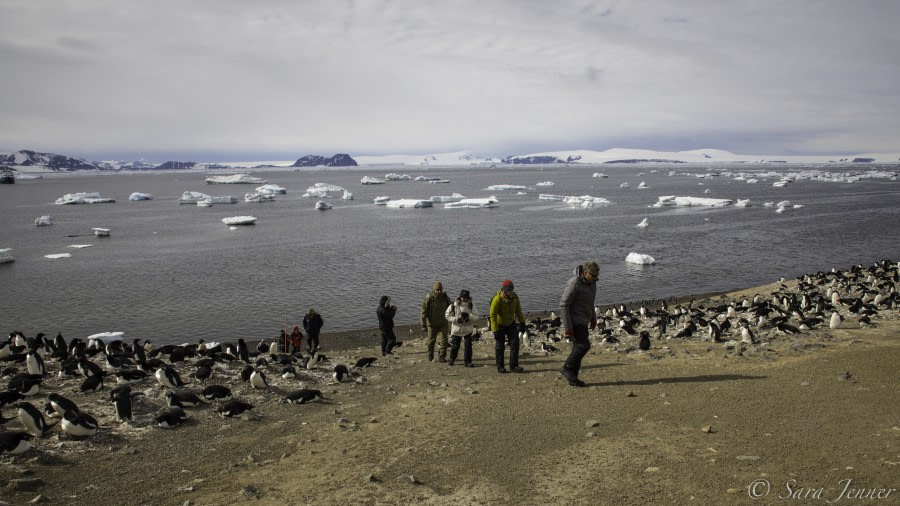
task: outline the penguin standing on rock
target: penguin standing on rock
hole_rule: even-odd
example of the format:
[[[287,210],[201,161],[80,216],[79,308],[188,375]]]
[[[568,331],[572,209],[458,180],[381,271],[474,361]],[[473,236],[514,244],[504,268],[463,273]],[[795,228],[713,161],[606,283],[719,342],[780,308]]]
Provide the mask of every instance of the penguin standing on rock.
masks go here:
[[[348,369],[344,364],[339,364],[334,367],[333,373],[333,377],[336,382],[340,383],[348,379],[350,374]]]
[[[132,421],[133,419],[132,399],[130,391],[122,391],[112,399],[116,414],[116,421],[123,422]]]
[[[640,332],[639,349],[645,351],[649,350],[651,346],[651,342],[649,332],[645,331]]]
[[[375,357],[366,357],[364,358],[360,358],[356,363],[353,368],[364,368],[369,366],[377,360]]]
[[[269,385],[266,377],[264,373],[258,369],[254,369],[251,374],[249,380],[251,386],[255,389],[263,389],[268,388]]]

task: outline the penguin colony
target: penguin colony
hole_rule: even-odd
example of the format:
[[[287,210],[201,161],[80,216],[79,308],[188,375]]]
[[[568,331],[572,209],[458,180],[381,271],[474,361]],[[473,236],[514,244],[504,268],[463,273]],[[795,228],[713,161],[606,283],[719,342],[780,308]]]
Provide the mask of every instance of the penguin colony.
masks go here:
[[[85,342],[77,338],[67,341],[60,333],[52,340],[40,332],[31,339],[16,331],[0,342],[0,376],[7,386],[0,394],[0,455],[23,454],[53,433],[71,439],[89,439],[118,424],[139,428],[175,429],[191,425],[194,411],[208,410],[222,417],[256,418],[256,406],[246,398],[300,405],[328,401],[318,386],[366,381],[361,372],[374,365],[375,357],[362,357],[351,367],[333,362],[323,355],[284,354],[262,343],[251,353],[242,338],[235,344],[197,344],[154,346],[148,341]],[[799,277],[791,290],[783,280],[772,293],[741,300],[720,300],[718,305],[669,305],[665,300],[615,306],[598,316],[598,325],[590,334],[592,341],[623,348],[626,353],[658,347],[661,340],[703,340],[730,348],[754,346],[789,335],[799,335],[829,329],[877,325],[879,319],[898,317],[898,264],[885,259],[869,267],[858,265],[846,271],[834,270]],[[568,351],[557,344],[566,340],[559,316],[530,319],[521,341],[528,353],[551,355]]]
[[[240,398],[245,395],[266,401],[301,404],[327,400],[318,386],[346,382],[363,382],[362,369],[374,365],[375,357],[360,358],[353,367],[337,364],[315,351],[311,356],[279,353],[276,348],[261,343],[252,353],[241,338],[234,344],[198,344],[154,346],[148,341],[134,339],[130,344],[117,340],[105,344],[98,340],[65,339],[60,332],[53,340],[41,332],[30,338],[15,330],[0,342],[0,377],[6,386],[0,395],[0,455],[18,455],[41,445],[41,441],[52,434],[75,440],[88,439],[116,425],[123,427],[173,429],[192,423],[192,411],[209,410],[222,417],[239,417],[255,419],[254,404]]]

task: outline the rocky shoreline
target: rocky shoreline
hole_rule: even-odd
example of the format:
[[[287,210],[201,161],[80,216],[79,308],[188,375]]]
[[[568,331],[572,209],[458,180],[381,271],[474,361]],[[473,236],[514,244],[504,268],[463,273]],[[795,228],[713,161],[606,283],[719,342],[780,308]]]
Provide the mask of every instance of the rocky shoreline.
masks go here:
[[[487,336],[475,345],[475,369],[428,362],[418,329],[407,325],[396,332],[404,344],[393,356],[380,357],[377,330],[322,334],[326,359],[306,369],[295,362],[296,378],[283,378],[278,357],[256,366],[268,376],[269,387],[257,389],[240,378],[247,364],[239,360],[216,361],[210,380],[194,379],[200,356],[169,364],[189,384],[175,390],[198,393],[211,384],[227,385],[235,398],[254,406],[240,416],[221,417],[218,401],[186,408],[187,422],[173,429],[160,429],[155,418],[166,406],[166,390],[152,376],[133,385],[133,421],[117,423],[110,396],[114,375],[101,392],[80,392],[84,376],[59,376],[59,364],[50,358],[40,392],[25,401],[42,408],[51,392],[65,396],[100,422],[96,436],[75,438],[54,425],[23,454],[0,457],[0,481],[7,504],[42,502],[53,504],[216,504],[261,500],[266,503],[379,503],[384,502],[485,503],[610,502],[637,504],[649,501],[717,503],[751,499],[753,483],[766,479],[774,497],[792,486],[818,487],[837,498],[843,478],[870,488],[900,488],[897,478],[900,396],[896,385],[900,315],[895,304],[896,264],[886,263],[875,272],[845,271],[691,300],[667,308],[674,321],[659,338],[658,317],[630,307],[639,322],[631,335],[619,325],[625,315],[609,316],[605,328],[594,332],[582,375],[589,388],[569,388],[557,373],[570,347],[551,326],[535,321],[520,361],[527,373],[500,375],[493,369],[493,340]],[[789,308],[805,294],[817,293],[845,319],[831,329],[829,313],[807,330]],[[690,337],[676,337],[690,320],[733,322],[716,340],[700,325]],[[335,382],[332,376],[335,364],[353,365],[363,357],[377,357],[373,365],[355,370],[349,381]],[[771,315],[761,326],[754,320],[750,342],[742,335],[739,318],[750,320],[751,308],[768,307]],[[321,390],[322,398],[300,405],[285,402],[288,394],[302,388]],[[25,431],[14,406],[3,407],[3,432]],[[639,348],[639,331],[651,333],[650,350]],[[24,372],[24,364],[3,364]],[[782,323],[776,306],[788,314]],[[836,302],[826,291],[838,290]]]

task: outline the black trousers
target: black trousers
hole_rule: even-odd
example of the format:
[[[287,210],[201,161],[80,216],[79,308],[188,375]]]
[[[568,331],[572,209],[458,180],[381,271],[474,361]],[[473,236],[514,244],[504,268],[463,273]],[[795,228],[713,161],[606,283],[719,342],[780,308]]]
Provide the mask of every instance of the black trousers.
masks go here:
[[[519,364],[519,352],[520,344],[517,324],[499,327],[499,330],[493,333],[495,341],[495,350],[496,364],[498,368],[504,368],[505,343],[508,339],[510,348],[510,368],[516,368]]]
[[[451,337],[450,360],[454,361],[457,359],[460,346],[460,341],[464,340],[464,362],[467,364],[472,363],[472,333],[464,336],[452,335]]]
[[[382,339],[381,344],[382,354],[386,354],[391,352],[396,342],[396,336],[393,330],[381,331]]]
[[[310,331],[308,333],[308,338],[307,347],[309,352],[311,353],[319,349],[319,332],[317,331],[314,332]]]
[[[581,325],[573,325],[574,336],[574,340],[570,354],[564,364],[563,368],[573,372],[577,378],[580,370],[583,357],[587,354],[591,347],[588,335],[588,327]]]

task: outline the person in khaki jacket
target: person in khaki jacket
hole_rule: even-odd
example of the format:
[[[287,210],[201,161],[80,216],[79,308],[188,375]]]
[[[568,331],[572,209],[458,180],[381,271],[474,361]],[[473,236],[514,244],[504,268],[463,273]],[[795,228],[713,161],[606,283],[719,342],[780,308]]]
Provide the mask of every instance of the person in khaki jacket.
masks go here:
[[[450,326],[445,314],[446,310],[453,302],[443,290],[441,281],[436,281],[433,286],[433,290],[428,293],[423,301],[421,309],[421,320],[422,330],[425,334],[429,362],[434,360],[435,343],[437,344],[439,353],[439,362],[446,363],[446,356]]]

